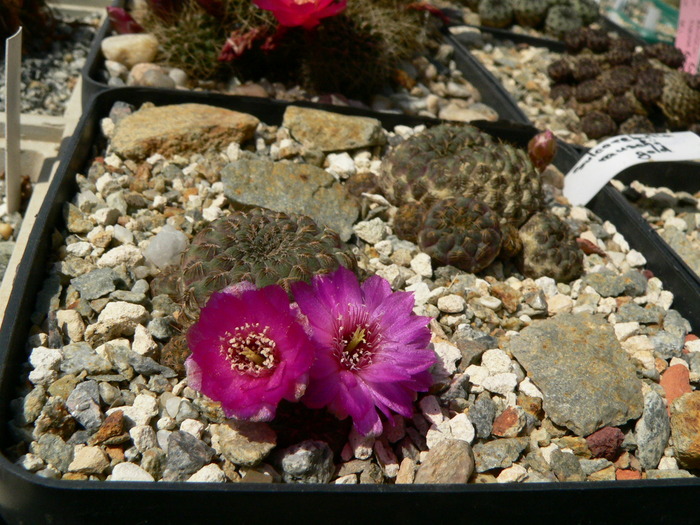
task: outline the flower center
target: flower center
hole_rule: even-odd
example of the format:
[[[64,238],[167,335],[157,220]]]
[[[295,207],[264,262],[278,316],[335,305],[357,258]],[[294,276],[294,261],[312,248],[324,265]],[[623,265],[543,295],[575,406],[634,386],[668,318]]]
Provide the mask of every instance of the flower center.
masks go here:
[[[253,375],[260,375],[275,368],[277,361],[275,341],[266,335],[270,326],[266,326],[261,329],[259,323],[247,324],[235,328],[233,333],[227,332],[223,339],[221,351],[224,356],[229,362],[232,368]]]
[[[359,370],[371,364],[379,342],[380,337],[374,326],[369,323],[367,311],[351,310],[347,318],[338,317],[338,335],[335,339],[336,357],[344,368],[348,370]]]

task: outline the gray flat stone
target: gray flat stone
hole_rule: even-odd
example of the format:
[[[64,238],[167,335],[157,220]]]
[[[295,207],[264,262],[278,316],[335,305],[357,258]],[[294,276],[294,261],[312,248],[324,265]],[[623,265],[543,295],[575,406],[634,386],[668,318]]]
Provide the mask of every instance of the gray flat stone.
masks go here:
[[[466,441],[451,439],[445,439],[430,450],[416,473],[414,483],[419,484],[431,483],[450,484],[466,484],[474,471],[475,465],[474,453],[471,446]]]
[[[117,283],[121,280],[118,274],[112,268],[101,268],[92,271],[86,274],[72,279],[71,283],[78,291],[83,299],[90,300],[96,299],[105,296],[109,294],[117,289]]]
[[[668,443],[671,431],[668,413],[663,400],[659,394],[650,390],[644,397],[644,409],[642,417],[638,420],[635,426],[635,435],[637,443],[637,456],[645,470],[656,469]]]
[[[237,161],[226,166],[221,173],[221,179],[224,184],[224,191],[227,198],[240,206],[259,206],[281,212],[307,215],[313,219],[321,226],[329,227],[338,233],[343,240],[348,240],[353,233],[352,226],[359,216],[359,206],[356,198],[348,193],[343,186],[331,175],[324,170],[309,164],[299,164],[286,161],[275,162],[250,155],[246,155]]]
[[[504,438],[477,444],[473,448],[475,459],[477,472],[485,472],[494,469],[508,468],[516,461],[528,444],[528,438]]]
[[[643,406],[640,380],[636,376],[635,368],[618,341],[611,326],[601,317],[589,314],[561,314],[553,318],[533,323],[508,342],[507,348],[525,369],[535,384],[543,393],[543,407],[548,417],[558,425],[567,427],[579,436],[586,436],[605,426],[618,426],[641,415]]]

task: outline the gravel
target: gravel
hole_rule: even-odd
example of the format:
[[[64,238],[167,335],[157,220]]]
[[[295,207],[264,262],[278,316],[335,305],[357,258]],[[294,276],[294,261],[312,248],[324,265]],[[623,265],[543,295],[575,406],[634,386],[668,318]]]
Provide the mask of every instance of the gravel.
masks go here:
[[[658,278],[635,279],[645,269],[643,256],[635,257],[615,226],[565,202],[555,187],[546,186],[552,211],[568,223],[578,235],[596,244],[606,255],[586,254],[584,278],[561,284],[548,277],[526,279],[509,264],[498,262],[478,275],[433,265],[417,246],[392,235],[392,206],[379,196],[365,195],[361,208],[362,235],[350,237],[361,267],[370,274],[396,269],[395,290],[416,290],[416,314],[429,316],[438,363],[433,373],[440,386],[418,401],[414,417],[399,422],[379,438],[364,438],[352,430],[333,465],[326,443],[306,442],[276,447],[277,432],[266,424],[225,420],[218,405],[187,386],[187,381],[137,350],[157,356],[164,342],[147,337],[143,328],[173,315],[163,300],[152,296],[146,285],[160,270],[141,256],[166,223],[190,237],[204,225],[203,212],[215,206],[223,216],[232,210],[217,175],[229,161],[230,146],[205,153],[154,155],[139,163],[106,150],[77,178],[78,189],[62,240],[45,285],[53,306],[35,311],[27,386],[15,402],[14,430],[25,439],[16,463],[43,476],[67,479],[114,480],[243,481],[359,483],[430,483],[567,481],[641,478],[661,468],[670,477],[691,475],[683,465],[694,464],[692,435],[684,436],[684,456],[678,457],[666,432],[669,414],[658,405],[671,401],[665,371],[671,365],[688,367],[693,361],[685,352],[676,357],[658,351],[653,338],[672,331],[683,345],[690,325],[672,308],[673,296]],[[264,159],[293,138],[286,128],[259,124],[253,139],[242,148]],[[131,199],[116,222],[134,236],[112,236],[116,226],[93,223],[97,209],[133,194],[137,188],[143,199]],[[615,427],[605,451],[614,460],[596,465],[584,438],[599,428]],[[349,151],[357,171],[377,174],[386,145]],[[52,321],[54,312],[77,311],[72,326]],[[697,404],[686,402],[671,412],[694,418]],[[88,287],[79,276],[100,271],[100,287]],[[686,392],[697,387],[700,376],[693,368],[686,374]],[[75,256],[67,248],[81,242],[89,243],[89,255]],[[300,163],[306,146],[296,142],[292,159]],[[396,131],[384,131],[388,145],[403,140]],[[579,410],[566,410],[567,399],[576,398]],[[379,234],[368,234],[368,224],[382,227]],[[617,286],[631,275],[631,286]],[[684,430],[679,422],[672,428],[680,435]],[[103,121],[103,130],[112,130],[111,122]],[[639,432],[640,453],[633,444]],[[149,178],[136,176],[148,169]]]

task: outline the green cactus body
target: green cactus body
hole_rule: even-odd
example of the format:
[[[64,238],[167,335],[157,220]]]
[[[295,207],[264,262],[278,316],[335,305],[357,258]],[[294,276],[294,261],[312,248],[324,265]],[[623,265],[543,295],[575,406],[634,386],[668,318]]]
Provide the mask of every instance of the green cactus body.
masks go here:
[[[586,26],[597,21],[600,15],[600,12],[598,4],[595,0],[570,0],[570,4],[575,10],[581,18],[582,24]]]
[[[288,291],[292,282],[302,280],[307,281],[315,274],[333,272],[340,264],[356,272],[357,263],[349,247],[343,244],[333,230],[319,228],[312,219],[304,216],[293,216],[260,208],[254,208],[246,212],[239,211],[213,222],[194,237],[181,262],[180,296],[183,303],[183,311],[189,319],[196,319],[198,312],[211,294],[239,281],[249,281],[260,287],[277,284]]]
[[[513,20],[513,9],[510,0],[481,0],[478,7],[478,12],[482,25],[497,28],[504,28],[510,26]]]
[[[568,5],[556,5],[549,8],[545,21],[545,31],[549,34],[561,40],[566,34],[579,28],[582,26],[582,21],[580,16],[574,8]]]
[[[513,0],[513,10],[516,21],[521,25],[527,27],[537,27],[542,24],[546,16],[549,6],[547,0]]]

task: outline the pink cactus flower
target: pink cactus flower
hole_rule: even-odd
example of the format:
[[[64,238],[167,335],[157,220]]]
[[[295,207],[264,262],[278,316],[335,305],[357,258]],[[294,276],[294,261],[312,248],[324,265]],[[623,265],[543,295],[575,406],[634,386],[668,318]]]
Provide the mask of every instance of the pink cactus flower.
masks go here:
[[[256,421],[268,421],[274,418],[278,403],[283,399],[296,402],[304,393],[315,351],[306,319],[290,304],[287,293],[280,287],[275,285],[257,289],[251,283],[242,283],[212,295],[201,312],[199,321],[188,330],[187,339],[191,353],[185,364],[190,387],[220,403],[227,417]]]
[[[112,27],[118,34],[127,34],[143,32],[143,29],[124,8],[108,6],[106,8],[108,17]]]
[[[379,414],[391,419],[395,413],[411,418],[417,392],[427,391],[433,382],[429,370],[437,358],[430,346],[429,318],[413,314],[414,298],[409,292],[393,292],[388,282],[379,276],[372,276],[361,285],[351,271],[341,267],[332,274],[315,276],[310,284],[300,282],[293,285],[292,290],[298,305],[309,320],[318,346],[316,360],[311,368],[309,384],[302,401],[311,408],[325,407],[341,419],[350,416],[356,429],[363,435],[379,435],[384,427]]]
[[[347,0],[254,0],[255,4],[262,9],[271,11],[277,19],[280,25],[290,27],[300,26],[307,30],[315,27],[319,24],[321,19],[334,16],[340,13],[346,8]]]

